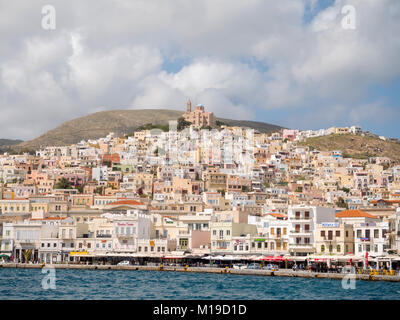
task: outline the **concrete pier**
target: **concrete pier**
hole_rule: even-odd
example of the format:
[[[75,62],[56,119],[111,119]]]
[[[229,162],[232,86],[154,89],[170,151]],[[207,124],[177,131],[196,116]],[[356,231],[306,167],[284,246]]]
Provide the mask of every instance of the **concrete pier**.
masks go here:
[[[51,266],[57,269],[68,269],[91,270],[128,270],[135,271],[139,270],[167,272],[179,272],[202,273],[230,274],[235,275],[241,275],[270,276],[298,277],[303,278],[309,278],[332,279],[340,280],[349,276],[349,274],[335,273],[319,273],[304,271],[295,271],[288,269],[282,269],[277,271],[246,269],[240,270],[228,268],[198,267],[168,266],[161,267],[159,266],[141,266],[131,265],[127,266],[107,265],[88,265],[66,264],[55,264],[47,266]],[[400,282],[400,276],[359,274],[354,274],[356,280],[375,281],[381,281]],[[19,268],[38,269],[43,268],[43,264],[4,263],[0,265],[0,268]]]

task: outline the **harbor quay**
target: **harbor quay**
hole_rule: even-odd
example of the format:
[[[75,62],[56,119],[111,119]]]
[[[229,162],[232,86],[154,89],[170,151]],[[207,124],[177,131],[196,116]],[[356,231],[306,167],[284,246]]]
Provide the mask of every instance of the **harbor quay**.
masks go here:
[[[379,281],[400,282],[400,275],[389,275],[369,273],[332,273],[305,271],[295,271],[290,269],[268,270],[240,269],[212,267],[169,266],[164,266],[163,264],[146,266],[140,265],[91,265],[69,264],[52,264],[54,265],[38,264],[10,263],[0,264],[0,268],[15,268],[40,269],[48,267],[56,269],[85,270],[115,270],[138,271],[180,272],[195,273],[206,273],[223,274],[242,275],[267,276],[290,277],[309,278],[332,279],[340,280],[345,279],[372,281]]]

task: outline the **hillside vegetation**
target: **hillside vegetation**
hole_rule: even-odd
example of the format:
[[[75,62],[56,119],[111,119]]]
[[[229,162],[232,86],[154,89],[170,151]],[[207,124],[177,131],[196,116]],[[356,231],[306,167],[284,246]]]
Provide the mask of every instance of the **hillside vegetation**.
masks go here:
[[[349,157],[359,159],[367,159],[370,157],[387,157],[397,162],[400,162],[400,142],[385,141],[375,137],[347,134],[345,135],[332,135],[310,138],[305,141],[299,143],[299,145],[309,146],[320,151],[326,151],[341,150],[344,157]]]
[[[119,136],[132,133],[138,127],[151,125],[159,125],[163,126],[168,125],[170,120],[177,120],[184,112],[175,110],[153,109],[142,109],[140,110],[116,110],[99,112],[65,122],[56,128],[47,132],[35,139],[21,143],[15,148],[21,150],[35,150],[42,147],[49,146],[57,146],[75,144],[82,140],[97,139],[101,137],[105,137],[108,133],[113,132]],[[264,132],[270,132],[279,131],[282,127],[266,123],[247,121],[224,119],[216,118],[225,124],[233,126],[249,127]]]

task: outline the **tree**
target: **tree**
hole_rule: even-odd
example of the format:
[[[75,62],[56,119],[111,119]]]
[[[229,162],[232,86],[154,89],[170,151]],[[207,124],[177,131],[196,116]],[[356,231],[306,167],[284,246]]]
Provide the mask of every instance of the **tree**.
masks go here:
[[[188,127],[193,123],[186,121],[183,117],[179,117],[181,118],[178,118],[177,125],[177,130],[180,131],[187,127]]]
[[[57,184],[56,184],[54,188],[57,189],[72,189],[72,187],[70,183],[67,179],[63,177],[64,178],[61,178]]]
[[[335,203],[336,205],[337,206],[341,208],[345,208],[348,209],[348,205],[344,200],[342,197],[339,197],[337,202]]]
[[[95,188],[94,193],[102,195],[103,193],[103,186],[98,186],[100,187],[96,187],[96,190]]]
[[[24,255],[24,262],[27,263],[28,263],[29,260],[30,262],[31,257],[33,252],[32,249],[26,249],[28,250],[24,250],[23,257]]]

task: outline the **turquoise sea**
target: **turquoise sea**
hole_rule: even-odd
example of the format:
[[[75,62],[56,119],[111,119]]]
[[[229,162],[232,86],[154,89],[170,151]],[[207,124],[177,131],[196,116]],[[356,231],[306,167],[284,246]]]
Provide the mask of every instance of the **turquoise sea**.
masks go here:
[[[132,299],[159,300],[164,299],[237,300],[266,300],[270,299],[279,300],[295,300],[299,299],[316,300],[331,299],[335,300],[350,299],[372,300],[379,299],[400,299],[400,283],[355,281],[355,289],[343,289],[341,280],[292,278],[286,277],[267,277],[240,275],[146,271],[94,270],[73,270],[57,269],[55,275],[55,289],[43,289],[42,283],[45,276],[40,269],[12,269],[0,268],[0,300],[14,299],[48,299],[52,300],[65,299],[69,300],[82,299],[107,299]]]

